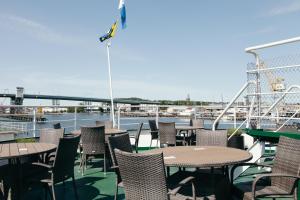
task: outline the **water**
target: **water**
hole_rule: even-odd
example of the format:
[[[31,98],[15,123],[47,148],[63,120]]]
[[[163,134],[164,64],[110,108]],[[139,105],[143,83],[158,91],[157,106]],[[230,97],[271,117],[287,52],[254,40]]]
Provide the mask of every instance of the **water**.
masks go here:
[[[76,129],[80,129],[81,126],[95,125],[95,121],[100,120],[100,121],[109,120],[110,116],[108,113],[77,113],[76,117],[77,119],[76,124],[76,128],[75,127],[75,117],[74,113],[65,113],[61,114],[47,114],[43,115],[48,119],[45,123],[36,123],[36,135],[39,136],[39,129],[46,128],[53,128],[53,124],[57,123],[61,123],[61,126],[65,128],[67,134],[75,129]],[[156,119],[152,117],[148,117],[150,118],[144,117],[120,117],[120,129],[133,130],[137,129],[139,123],[141,122],[145,123],[143,129],[149,129],[148,120],[151,119]],[[174,122],[179,125],[189,125],[190,119],[186,118],[172,117],[159,117],[159,121],[166,122]],[[226,129],[234,126],[233,125],[232,122],[226,121],[221,121],[218,129]],[[209,120],[204,120],[204,129],[211,129],[213,121]],[[28,124],[28,129],[33,129],[33,124],[32,122]],[[238,122],[238,124],[242,122]]]

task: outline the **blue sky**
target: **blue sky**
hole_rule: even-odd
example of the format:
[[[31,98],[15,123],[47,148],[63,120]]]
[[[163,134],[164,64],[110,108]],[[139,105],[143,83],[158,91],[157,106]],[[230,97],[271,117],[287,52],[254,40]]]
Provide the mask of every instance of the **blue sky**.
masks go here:
[[[246,47],[287,38],[300,36],[300,1],[280,0],[258,0],[246,1],[234,0],[230,1],[168,0],[125,0],[127,12],[127,29],[123,30],[119,29],[112,41],[111,53],[114,97],[139,97],[153,100],[160,99],[185,99],[188,93],[192,100],[200,100],[219,101],[222,94],[225,100],[229,100],[240,88],[246,81],[246,65],[253,60],[252,56],[243,52]],[[0,92],[7,88],[11,92],[15,92],[15,86],[24,86],[27,93],[34,93],[109,98],[106,49],[104,44],[99,42],[98,38],[106,32],[114,21],[119,17],[118,0],[62,1],[55,0],[49,1],[38,1],[30,0],[22,1],[9,0],[0,2],[0,67],[1,71],[0,86]]]

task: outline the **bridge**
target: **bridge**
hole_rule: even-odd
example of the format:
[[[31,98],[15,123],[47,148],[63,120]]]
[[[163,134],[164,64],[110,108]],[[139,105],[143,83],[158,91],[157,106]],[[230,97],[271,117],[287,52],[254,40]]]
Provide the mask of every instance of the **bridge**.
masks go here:
[[[66,96],[50,95],[30,94],[21,94],[23,95],[14,94],[0,93],[0,98],[10,98],[12,101],[14,105],[22,105],[23,103],[23,99],[35,99],[54,100],[62,100],[77,101],[92,102],[96,102],[111,103],[110,99],[98,98],[82,97]],[[120,99],[116,98],[115,100],[114,98],[114,103],[127,104],[135,105],[144,104],[159,104],[159,102],[143,100],[138,100]]]

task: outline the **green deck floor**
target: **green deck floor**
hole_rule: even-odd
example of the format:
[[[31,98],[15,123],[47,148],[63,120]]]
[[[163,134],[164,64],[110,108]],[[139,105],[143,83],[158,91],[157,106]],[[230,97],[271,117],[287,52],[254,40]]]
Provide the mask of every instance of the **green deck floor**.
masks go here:
[[[114,199],[115,185],[115,179],[116,177],[114,171],[108,171],[105,176],[102,170],[103,163],[102,160],[95,160],[91,163],[88,164],[87,169],[83,177],[78,167],[79,161],[77,159],[75,169],[76,182],[78,190],[79,199],[86,200],[110,200]],[[67,181],[66,184],[65,191],[62,184],[56,184],[56,195],[57,199],[75,199],[75,198],[71,181]],[[260,172],[258,168],[250,168],[239,177],[235,180],[235,184],[240,184],[246,181],[250,181],[254,179],[256,174]],[[39,187],[35,187],[34,189],[26,193],[24,199],[28,200],[37,199],[44,199],[44,192],[43,188]],[[126,199],[122,188],[119,188],[118,200]],[[172,169],[171,173],[178,170]],[[207,188],[207,190],[211,190],[211,188]],[[288,197],[283,199],[288,200]],[[210,180],[204,180],[207,182]],[[218,199],[223,199],[222,197]],[[47,197],[50,199],[50,196]]]

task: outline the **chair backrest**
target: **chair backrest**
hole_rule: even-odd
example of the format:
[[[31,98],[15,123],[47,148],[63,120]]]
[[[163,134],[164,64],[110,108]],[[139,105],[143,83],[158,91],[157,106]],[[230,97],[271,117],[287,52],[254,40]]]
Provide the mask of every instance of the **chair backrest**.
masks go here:
[[[59,139],[63,137],[64,133],[64,129],[60,128],[62,129],[41,129],[40,131],[40,135],[39,142],[44,143],[49,143],[53,144],[58,145],[59,141]]]
[[[196,145],[199,146],[227,146],[228,139],[227,138],[227,130],[218,130],[214,131],[210,130],[202,130],[204,129],[200,130],[196,134]]]
[[[53,123],[53,128],[56,129],[61,129],[61,124],[59,123],[55,123],[54,125]]]
[[[105,137],[104,126],[96,126],[92,127],[81,127],[81,137],[83,152],[85,154],[91,155],[104,154],[105,152]]]
[[[109,137],[108,136],[108,141],[109,149],[112,160],[114,166],[116,166],[118,165],[116,159],[114,150],[117,149],[127,152],[133,153],[131,142],[130,144],[130,138],[128,133],[125,134],[122,134]]]
[[[158,123],[159,129],[160,145],[162,146],[166,144],[167,145],[176,145],[176,134],[177,132],[175,126],[175,122],[160,122]]]
[[[120,172],[123,182],[125,193],[126,199],[134,200],[138,200],[142,199],[149,200],[155,199],[164,200],[168,199],[167,191],[165,168],[163,160],[163,153],[151,154],[134,154],[121,151],[116,148],[115,152]]]
[[[157,125],[156,124],[156,120],[148,120],[149,126],[151,131],[158,131]]]
[[[106,129],[112,129],[113,128],[113,124],[112,121],[96,121],[96,126],[105,126]]]
[[[191,118],[190,123],[191,126],[195,126],[199,127],[204,128],[204,120],[200,119],[192,119]]]
[[[54,183],[60,182],[74,176],[74,170],[75,160],[80,139],[80,135],[74,137],[60,138],[58,146],[56,152],[56,154],[53,166],[53,179]]]
[[[139,123],[136,135],[135,136],[135,147],[137,150],[138,146],[139,140],[143,125],[143,123]]]
[[[288,174],[292,175],[299,176],[300,164],[300,140],[290,138],[281,136],[278,144],[275,157],[274,162],[272,169],[272,173],[279,173]],[[291,178],[280,177],[280,178],[276,177],[272,178],[271,179],[272,185],[276,186],[286,191],[291,192],[292,189],[295,183],[295,179]]]

